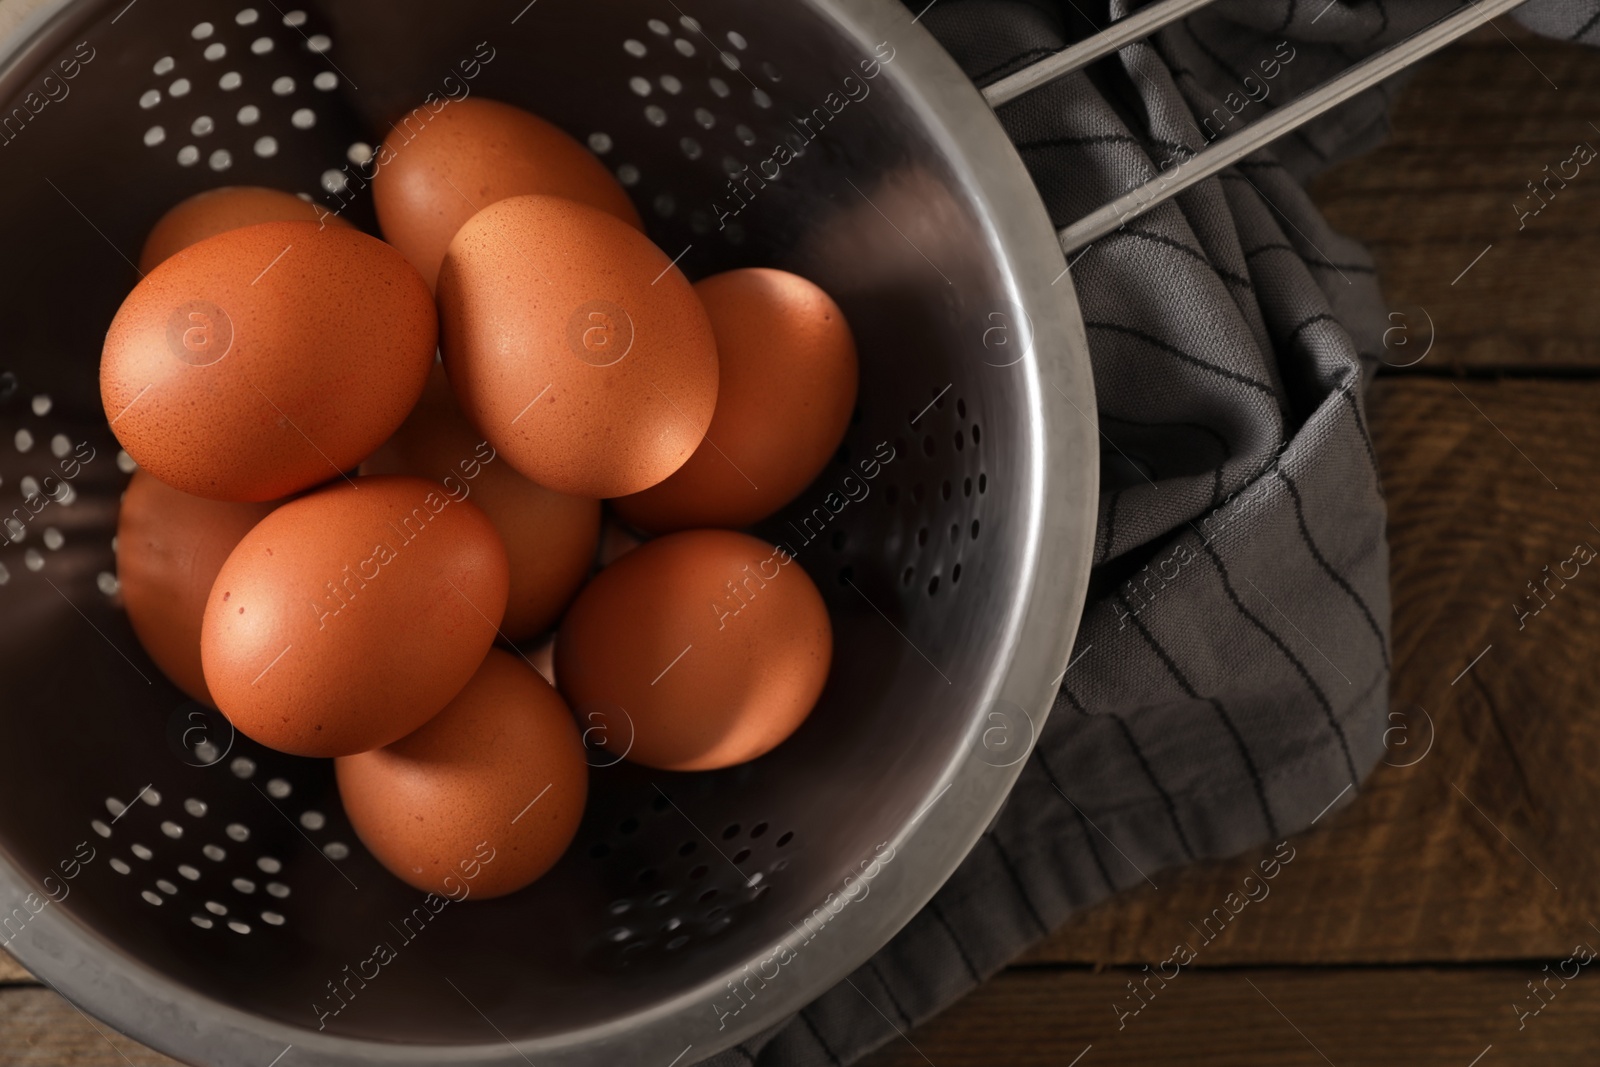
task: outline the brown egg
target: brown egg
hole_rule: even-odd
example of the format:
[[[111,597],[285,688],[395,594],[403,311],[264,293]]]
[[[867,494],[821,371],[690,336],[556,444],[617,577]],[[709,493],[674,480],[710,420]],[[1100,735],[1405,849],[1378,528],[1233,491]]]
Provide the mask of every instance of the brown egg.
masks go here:
[[[586,803],[588,770],[580,734],[563,699],[538,674],[513,655],[493,649],[468,684],[445,709],[417,731],[384,748],[336,760],[336,775],[345,811],[362,842],[387,869],[413,887],[457,900],[503,896],[531,884],[555,864],[576,835]]]
[[[476,505],[453,498],[436,483],[414,478],[373,477],[339,483],[280,507],[247,534],[225,562],[209,597],[202,630],[202,656],[206,680],[219,708],[242,733],[263,744],[291,754],[318,757],[348,755],[389,744],[419,727],[444,707],[470,680],[493,642],[505,607],[509,570],[503,546],[488,517]]]
[[[559,686],[581,718],[595,708],[632,724],[632,730],[608,729],[598,734],[598,741],[617,756],[658,769],[684,771],[722,768],[756,758],[786,739],[810,713],[827,681],[833,637],[826,607],[816,587],[787,551],[743,534],[715,529],[674,533],[642,544],[600,573],[584,588],[564,619],[557,638],[555,670]]]
[[[541,485],[573,496],[608,497],[635,493],[666,478],[690,457],[710,424],[717,394],[717,362],[714,335],[699,298],[668,256],[637,231],[601,211],[571,201],[531,196],[505,199],[477,214],[456,234],[441,271],[438,288],[444,364],[463,411],[512,466]]]
[[[404,254],[433,287],[450,241],[463,224],[477,212],[507,197],[536,194],[557,196],[584,203],[610,214],[638,230],[642,220],[619,183],[593,154],[561,129],[519,108],[478,97],[449,103],[436,114],[414,112],[401,121],[377,152],[373,189],[374,204],[384,237]]]
[[[637,527],[657,533],[699,527],[743,527],[763,519],[794,499],[824,468],[844,437],[857,396],[858,368],[855,341],[840,309],[822,289],[795,274],[764,268],[746,268],[708,277],[695,285],[715,331],[719,365],[719,387],[716,410],[704,442],[681,468],[660,484],[614,502],[617,514]]]
[[[177,252],[208,237],[253,224],[272,221],[307,221],[347,227],[349,223],[310,202],[285,192],[264,187],[230,186],[203,191],[177,204],[156,223],[147,238],[140,256],[139,271],[146,274]]]
[[[201,634],[203,615],[215,578],[237,543],[275,508],[276,504],[219,502],[196,497],[174,490],[143,470],[135,472],[121,501],[116,539],[117,577],[130,623],[147,653],[168,678],[193,699],[215,706],[201,670]]]
[[[507,640],[519,643],[551,627],[594,566],[600,527],[600,504],[597,500],[560,494],[529,481],[510,467],[462,416],[441,368],[436,367],[421,402],[394,437],[361,467],[364,474],[407,474],[439,480],[447,489],[466,494],[491,518],[505,543],[510,563],[510,593],[501,632]]]
[[[107,334],[100,371],[102,399],[111,428],[138,465],[178,490],[216,500],[261,501],[281,498],[351,470],[396,430],[421,394],[436,349],[436,315],[427,288],[409,264],[388,245],[353,229],[298,222],[270,222],[221,233],[180,251],[147,275],[124,301]]]

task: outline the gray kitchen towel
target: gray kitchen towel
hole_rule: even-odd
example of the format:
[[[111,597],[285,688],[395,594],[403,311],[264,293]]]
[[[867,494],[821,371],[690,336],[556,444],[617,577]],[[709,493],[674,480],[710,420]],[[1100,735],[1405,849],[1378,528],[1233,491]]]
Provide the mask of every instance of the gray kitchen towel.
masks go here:
[[[1301,186],[1319,168],[1373,146],[1385,136],[1393,80],[1091,245],[1070,267],[1086,324],[1103,436],[1096,566],[1076,649],[1050,718],[1001,816],[934,899],[881,952],[791,1020],[709,1062],[784,1067],[848,1063],[936,1014],[1083,907],[1174,865],[1238,853],[1303,830],[1326,810],[1348,804],[1384,749],[1390,657],[1385,506],[1362,395],[1389,325],[1368,251],[1330,229]],[[1058,229],[1460,5],[1450,0],[1229,0],[999,110]],[[926,25],[980,86],[1029,64],[1128,12],[1127,0],[908,0]],[[1523,18],[1539,31],[1574,39],[1599,34],[1600,2],[1540,3]]]

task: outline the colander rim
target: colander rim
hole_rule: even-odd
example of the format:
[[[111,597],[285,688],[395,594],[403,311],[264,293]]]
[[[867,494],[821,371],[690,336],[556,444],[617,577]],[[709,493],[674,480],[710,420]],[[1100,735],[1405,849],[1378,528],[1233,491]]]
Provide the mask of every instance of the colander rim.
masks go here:
[[[581,1030],[507,1043],[403,1045],[312,1031],[225,1005],[166,977],[119,949],[62,908],[45,909],[30,925],[34,937],[12,947],[26,967],[53,988],[70,984],[73,1002],[151,1047],[196,1063],[257,1065],[273,1062],[291,1046],[314,1062],[343,1065],[463,1063],[511,1067],[535,1056],[548,1063],[665,1062],[687,1044],[702,1058],[734,1045],[783,1020],[862,965],[928,902],[998,815],[1026,759],[999,768],[983,758],[983,720],[974,715],[966,741],[939,780],[945,783],[892,843],[896,856],[871,891],[889,906],[844,909],[830,922],[832,949],[797,954],[790,981],[744,1021],[707,1036],[708,1005],[741,970],[738,966],[641,1011]],[[1006,521],[1027,524],[1025,576],[1008,623],[1008,661],[996,668],[984,708],[1001,701],[1025,711],[1035,741],[1047,718],[1076,633],[1088,585],[1098,490],[1098,428],[1087,344],[1071,278],[1046,209],[996,116],[961,69],[898,0],[812,0],[815,10],[862,43],[893,39],[897,87],[923,109],[931,130],[947,139],[947,158],[988,216],[991,243],[1001,252],[1015,306],[1031,318],[1032,353],[1012,368],[1027,376],[1027,419],[1037,461],[1027,490],[1029,513]],[[0,14],[23,12],[0,43],[0,95],[12,96],[38,57],[51,55],[77,27],[124,0],[0,0]],[[23,895],[33,890],[12,857],[0,851],[0,894]]]

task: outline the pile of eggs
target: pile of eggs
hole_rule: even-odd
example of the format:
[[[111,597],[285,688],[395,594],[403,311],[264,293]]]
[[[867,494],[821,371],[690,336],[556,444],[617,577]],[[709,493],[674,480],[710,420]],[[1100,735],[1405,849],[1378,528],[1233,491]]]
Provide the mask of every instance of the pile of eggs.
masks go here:
[[[856,400],[858,359],[840,308],[812,282],[780,270],[739,269],[691,283],[648,237],[623,190],[581,144],[544,120],[505,104],[475,99],[451,103],[410,139],[380,148],[372,187],[382,241],[285,192],[220,188],[179,203],[151,231],[141,258],[144,275],[113,318],[102,353],[101,394],[113,433],[138,466],[122,501],[117,546],[123,602],[142,645],[173,682],[259,743],[297,756],[333,759],[345,813],[370,853],[407,884],[432,892],[485,845],[495,850],[474,895],[499,896],[527,886],[556,863],[578,830],[590,783],[577,714],[627,723],[605,735],[616,756],[653,768],[698,772],[750,761],[787,739],[813,709],[829,674],[833,632],[819,591],[786,551],[740,531],[797,497],[839,447]]]

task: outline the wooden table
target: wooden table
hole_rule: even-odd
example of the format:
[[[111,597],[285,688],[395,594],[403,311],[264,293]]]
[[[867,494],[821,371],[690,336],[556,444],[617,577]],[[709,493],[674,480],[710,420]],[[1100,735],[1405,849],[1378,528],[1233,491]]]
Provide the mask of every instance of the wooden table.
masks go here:
[[[1599,145],[1600,54],[1530,38],[1505,22],[1471,37],[1428,65],[1401,96],[1389,145],[1318,180],[1312,192],[1336,226],[1372,244],[1392,307],[1404,314],[1413,346],[1390,357],[1399,363],[1422,352],[1432,320],[1433,348],[1418,365],[1385,372],[1371,392],[1370,417],[1390,510],[1394,614],[1394,752],[1352,805],[1294,841],[1297,858],[1250,909],[1120,1030],[1113,1004],[1239,882],[1257,856],[1170,872],[1082,914],[961,1003],[870,1057],[868,1067],[1185,1064],[1456,1067],[1588,1062],[1600,1052],[1600,967],[1529,991],[1584,944],[1600,950],[1600,655],[1600,569],[1584,569],[1520,630],[1511,605],[1582,541],[1600,544],[1600,309],[1591,281],[1600,274],[1600,168],[1586,168],[1520,231],[1513,203],[1584,140]],[[90,1022],[7,960],[0,960],[0,1064],[142,1067],[173,1062]]]

